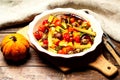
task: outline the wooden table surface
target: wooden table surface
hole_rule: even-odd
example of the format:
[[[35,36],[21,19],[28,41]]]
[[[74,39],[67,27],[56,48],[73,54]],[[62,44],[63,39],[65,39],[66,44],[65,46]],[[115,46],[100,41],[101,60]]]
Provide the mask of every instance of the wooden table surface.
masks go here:
[[[116,62],[114,59],[109,53],[105,47],[103,47],[103,49],[101,50],[103,50],[102,54],[104,54],[105,58],[114,65],[118,68],[118,72],[114,75],[110,77],[108,77],[103,74],[97,70],[90,67],[86,67],[83,69],[74,69],[67,73],[65,73],[61,71],[56,67],[53,66],[39,57],[35,51],[34,49],[30,48],[30,56],[27,61],[20,65],[13,65],[9,64],[5,61],[1,51],[0,52],[0,80],[120,80],[120,67]],[[12,28],[1,30],[0,31],[0,42],[2,41],[3,37],[11,33],[14,33],[24,26],[25,25],[18,25],[14,26],[11,26]],[[112,40],[118,47],[120,47],[120,43]],[[14,28],[17,26],[19,28]]]

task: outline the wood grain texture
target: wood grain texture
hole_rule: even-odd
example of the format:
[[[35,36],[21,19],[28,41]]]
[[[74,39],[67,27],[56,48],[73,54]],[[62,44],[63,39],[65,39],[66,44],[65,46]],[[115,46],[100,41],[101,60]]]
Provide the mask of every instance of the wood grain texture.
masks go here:
[[[11,67],[7,66],[9,67],[0,67],[0,80],[89,80],[87,79],[92,80],[111,80],[109,79],[118,80],[120,79],[120,76],[115,76],[115,79],[114,77],[110,78],[108,78],[104,76],[98,72],[94,70],[88,70],[90,69],[83,71],[78,71],[66,74],[63,73],[59,71],[49,67]]]
[[[80,68],[74,69],[69,72],[65,73],[61,72],[58,68],[52,65],[48,62],[47,62],[43,59],[37,55],[37,53],[34,49],[30,48],[29,55],[30,53],[30,56],[26,62],[20,65],[11,65],[9,64],[5,61],[1,51],[0,52],[0,80],[120,80],[120,68],[116,62],[113,58],[109,53],[105,47],[103,47],[103,53],[106,59],[113,64],[118,68],[118,73],[117,73],[114,75],[110,77],[107,77],[103,74],[97,70],[90,67]],[[18,28],[10,28],[12,29],[8,29],[0,31],[0,43],[1,41],[5,35],[9,34],[10,33],[14,33],[20,28],[16,29]],[[120,46],[120,43],[119,43],[115,41],[112,41],[118,46]]]

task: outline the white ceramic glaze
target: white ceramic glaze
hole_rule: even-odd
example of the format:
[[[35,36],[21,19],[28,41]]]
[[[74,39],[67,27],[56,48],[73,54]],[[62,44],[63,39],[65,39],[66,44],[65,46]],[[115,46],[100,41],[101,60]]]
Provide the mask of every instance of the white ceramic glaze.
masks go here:
[[[77,57],[82,56],[90,52],[95,50],[98,45],[102,42],[102,36],[103,32],[101,26],[97,20],[91,15],[86,13],[82,10],[78,10],[70,8],[58,8],[54,9],[45,11],[41,14],[37,15],[34,19],[29,25],[28,35],[31,43],[40,51],[45,53],[46,54],[50,55],[54,57],[59,57],[66,58]],[[79,53],[68,55],[60,54],[56,54],[48,51],[40,46],[35,38],[33,34],[34,31],[38,29],[36,28],[40,25],[38,24],[41,24],[43,20],[48,18],[49,15],[54,14],[62,14],[64,13],[72,13],[82,17],[87,20],[90,21],[92,29],[96,32],[96,36],[94,40],[94,42],[92,46],[92,47],[85,51]]]

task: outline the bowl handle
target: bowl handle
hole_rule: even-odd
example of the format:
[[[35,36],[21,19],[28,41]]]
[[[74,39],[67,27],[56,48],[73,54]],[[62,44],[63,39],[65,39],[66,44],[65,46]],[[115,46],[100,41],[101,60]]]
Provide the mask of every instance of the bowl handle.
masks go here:
[[[98,70],[107,76],[111,76],[116,73],[118,69],[112,64],[111,63],[106,60],[108,59],[105,59],[105,57],[103,55],[102,53],[99,57],[98,55],[98,58],[93,62],[88,65]]]

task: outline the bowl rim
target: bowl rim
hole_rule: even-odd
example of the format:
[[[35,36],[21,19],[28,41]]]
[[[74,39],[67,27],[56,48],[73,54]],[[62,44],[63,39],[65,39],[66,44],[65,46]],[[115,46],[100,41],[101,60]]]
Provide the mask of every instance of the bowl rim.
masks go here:
[[[84,55],[95,50],[98,45],[102,42],[102,39],[103,31],[100,24],[95,18],[95,17],[91,15],[84,12],[84,10],[80,9],[82,10],[78,10],[71,8],[54,8],[56,9],[48,10],[47,10],[40,14],[35,17],[32,22],[29,23],[28,34],[29,39],[32,44],[32,46],[33,44],[35,48],[41,52],[45,52],[43,53],[56,57],[68,58],[75,57],[83,56]],[[56,12],[61,12],[65,13],[66,12],[76,14],[79,16],[83,17],[85,19],[89,20],[92,24],[95,23],[94,25],[98,27],[97,29],[99,30],[96,32],[96,37],[95,37],[93,45],[90,47],[92,48],[90,48],[85,51],[79,53],[67,55],[63,54],[56,54],[51,52],[47,50],[46,50],[39,45],[33,34],[33,31],[34,27],[38,21],[38,20],[47,15],[53,14],[54,13],[58,13]]]

